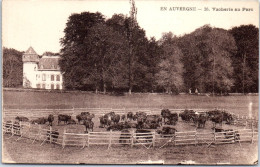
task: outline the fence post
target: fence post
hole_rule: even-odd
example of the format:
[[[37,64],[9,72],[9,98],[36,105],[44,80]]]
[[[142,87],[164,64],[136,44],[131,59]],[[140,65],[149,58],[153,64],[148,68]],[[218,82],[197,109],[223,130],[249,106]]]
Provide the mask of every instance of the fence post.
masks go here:
[[[13,126],[14,124],[12,120],[11,122],[11,133],[12,137],[14,133],[14,127]]]
[[[213,132],[214,136],[214,144],[216,144],[216,135],[215,131]]]
[[[197,130],[196,128],[195,135],[195,145],[196,147],[198,142],[197,137]]]
[[[89,141],[90,135],[91,132],[89,132],[87,136],[87,147],[89,147],[89,143],[90,139]]]
[[[156,132],[154,130],[153,134],[153,138],[152,143],[153,141],[153,147],[155,147],[155,142],[156,138],[155,140],[156,136]]]
[[[19,126],[18,126],[20,134],[20,137],[22,137],[22,121],[20,119],[19,124]]]
[[[134,141],[134,130],[132,130],[131,133],[131,149],[133,147]]]
[[[62,145],[63,150],[65,147],[65,141],[66,133],[66,129],[64,128],[63,138]]]
[[[52,126],[50,126],[50,130],[49,134],[50,140],[50,145],[52,142]]]
[[[174,146],[176,146],[176,131],[174,134]]]
[[[254,127],[252,127],[252,136],[251,143],[253,143],[254,133]]]
[[[108,150],[111,146],[112,140],[111,142],[112,138],[112,130],[110,130],[109,137],[109,143]]]

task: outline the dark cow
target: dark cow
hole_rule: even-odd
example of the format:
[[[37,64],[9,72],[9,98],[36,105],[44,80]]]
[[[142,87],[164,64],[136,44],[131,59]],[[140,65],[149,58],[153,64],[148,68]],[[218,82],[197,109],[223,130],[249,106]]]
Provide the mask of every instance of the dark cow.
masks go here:
[[[58,130],[50,131],[49,129],[47,132],[47,141],[49,141],[51,143],[56,143],[59,136],[59,134]],[[52,142],[51,140],[52,138]]]
[[[159,135],[160,133],[162,137],[173,137],[171,136],[175,134],[176,131],[177,133],[177,130],[175,128],[166,126],[167,127],[163,127],[162,130],[158,130],[157,132]]]
[[[232,124],[234,120],[234,118],[232,114],[228,113],[225,111],[223,111],[223,121],[225,121],[227,125],[228,124]]]
[[[82,119],[83,121],[86,120],[92,121],[92,119],[96,116],[93,114],[88,113],[90,112],[82,112],[82,113],[76,116],[77,121],[78,119],[78,123],[79,125]]]
[[[222,127],[223,118],[223,114],[222,113],[220,114],[212,115],[210,116],[210,120],[214,123],[214,127],[215,127],[217,123],[221,125]]]
[[[22,116],[17,116],[15,119],[22,122],[28,122],[30,120],[26,117]]]
[[[168,121],[164,124],[172,125],[176,125],[176,124],[178,120],[178,114],[176,113],[171,113],[169,114],[168,114],[166,118],[167,118]]]
[[[69,119],[68,122],[68,124],[76,124],[76,121],[73,119]]]
[[[163,109],[161,112],[161,116],[162,116],[164,120],[164,124],[165,123],[165,119],[168,118],[168,117],[170,114],[171,113],[169,109]]]
[[[120,119],[120,115],[116,114],[113,116],[112,115],[112,119],[111,117],[113,123],[115,124],[119,123]]]
[[[137,127],[135,128],[139,129],[143,129],[144,128],[144,124],[146,120],[146,116],[142,115],[138,116],[137,117]]]
[[[64,124],[67,124],[68,122],[71,118],[71,116],[63,114],[59,114],[58,117],[58,126],[62,120],[63,122],[64,120]]]
[[[119,143],[130,143],[131,135],[129,130],[125,129],[123,130],[121,130],[120,138],[119,139]]]
[[[43,117],[36,119],[31,121],[32,124],[44,124],[49,121],[48,120],[48,119]]]
[[[100,126],[98,127],[103,128],[107,126],[110,126],[112,124],[112,120],[107,118],[103,116],[102,116],[98,118],[100,119]]]
[[[121,115],[121,120],[124,121],[125,121],[126,117],[126,115]]]
[[[47,119],[49,123],[50,126],[52,126],[52,122],[54,121],[54,116],[51,114],[50,114]]]
[[[205,125],[207,120],[207,116],[205,115],[199,115],[197,122],[198,122],[198,128],[205,128]]]
[[[192,121],[194,117],[196,117],[195,111],[186,109],[184,111],[179,114],[179,115],[182,119],[183,121],[188,122]]]
[[[133,112],[128,112],[127,114],[127,118],[129,121],[133,120],[134,115]]]
[[[88,133],[88,130],[91,130],[93,133],[94,126],[94,122],[93,121],[85,120],[84,119],[83,125],[85,126],[86,130],[85,132]]]

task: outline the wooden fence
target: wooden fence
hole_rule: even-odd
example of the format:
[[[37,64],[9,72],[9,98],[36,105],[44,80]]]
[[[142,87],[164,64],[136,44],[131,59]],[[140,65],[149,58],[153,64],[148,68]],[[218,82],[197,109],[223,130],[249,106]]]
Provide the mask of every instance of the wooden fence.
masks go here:
[[[12,122],[3,122],[3,134],[11,134],[10,138],[14,136],[19,137],[15,140],[26,139],[30,139],[33,143],[36,141],[40,142],[42,146],[46,142],[50,143],[54,143],[62,146],[62,148],[67,146],[90,147],[94,145],[105,145],[109,148],[113,146],[122,145],[128,145],[132,147],[137,146],[141,146],[147,149],[154,147],[158,147],[160,148],[171,145],[173,146],[184,145],[199,145],[206,144],[209,146],[212,144],[227,144],[239,142],[249,142],[253,143],[253,142],[258,140],[258,131],[254,129],[242,129],[234,130],[223,132],[213,132],[201,133],[196,131],[176,132],[175,134],[167,135],[158,134],[154,131],[147,133],[136,133],[133,129],[128,132],[116,132],[112,131],[106,132],[91,132],[87,134],[83,133],[82,134],[71,132],[70,129],[66,129],[58,134],[53,133],[52,127],[45,129],[38,125],[32,125],[28,123],[20,122],[19,124]]]

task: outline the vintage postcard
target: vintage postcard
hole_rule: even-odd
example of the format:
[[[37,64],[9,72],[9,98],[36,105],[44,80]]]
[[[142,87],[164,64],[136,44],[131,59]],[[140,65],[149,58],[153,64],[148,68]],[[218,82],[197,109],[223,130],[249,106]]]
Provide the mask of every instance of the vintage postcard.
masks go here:
[[[258,116],[259,104],[258,88],[259,44],[259,1],[203,0],[182,1],[168,0],[111,0],[83,0],[79,1],[61,0],[48,1],[40,0],[3,0],[2,7],[2,77],[2,163],[33,164],[117,164],[226,165],[258,165]]]

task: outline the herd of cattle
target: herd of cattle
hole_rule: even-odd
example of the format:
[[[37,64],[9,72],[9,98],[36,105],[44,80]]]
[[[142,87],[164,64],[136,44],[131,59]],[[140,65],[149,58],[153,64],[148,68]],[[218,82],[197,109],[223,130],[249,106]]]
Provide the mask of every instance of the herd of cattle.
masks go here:
[[[211,111],[203,112],[197,112],[193,110],[185,110],[180,113],[172,112],[168,109],[163,109],[160,114],[148,115],[147,113],[139,111],[134,114],[133,112],[128,112],[127,114],[123,115],[116,114],[115,112],[110,112],[105,114],[99,118],[100,128],[105,128],[108,130],[117,130],[121,131],[124,129],[134,128],[139,129],[157,129],[164,125],[172,125],[172,131],[175,131],[174,125],[176,125],[179,119],[179,117],[185,122],[193,123],[197,128],[205,128],[206,121],[212,121],[214,127],[218,124],[222,125],[223,121],[227,124],[231,124],[235,120],[235,116],[225,111],[216,109]],[[86,129],[86,134],[89,130],[93,131],[94,127],[93,117],[94,119],[95,115],[88,112],[82,112],[76,116],[77,122],[69,115],[63,114],[58,114],[58,124],[59,126],[63,121],[65,125],[66,124],[79,124],[84,125]],[[44,124],[48,123],[51,127],[55,117],[51,114],[47,117],[41,117],[30,121],[30,123],[35,124]],[[24,122],[28,122],[30,120],[26,117],[22,116],[17,116],[16,120]]]

